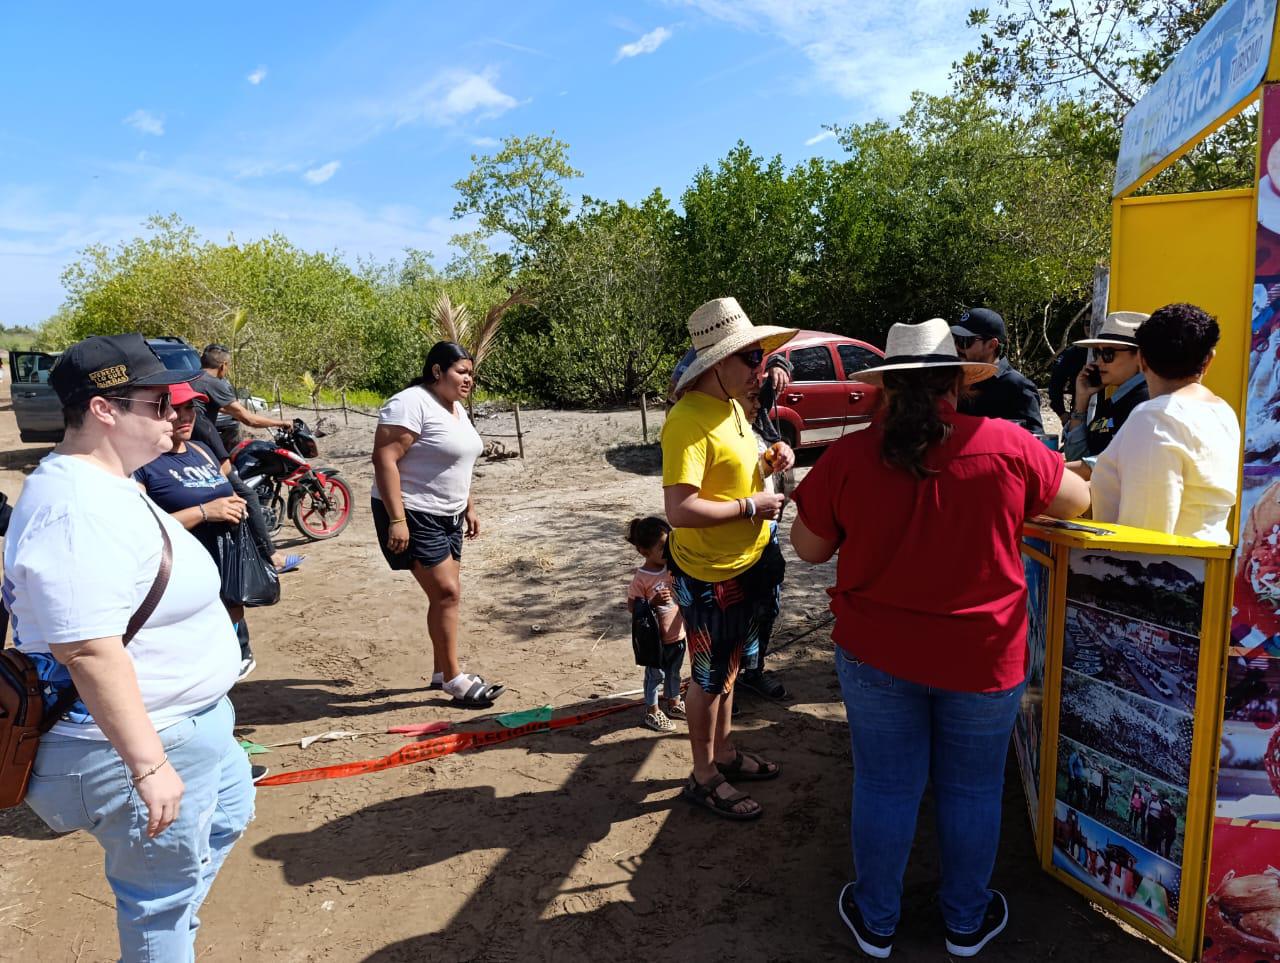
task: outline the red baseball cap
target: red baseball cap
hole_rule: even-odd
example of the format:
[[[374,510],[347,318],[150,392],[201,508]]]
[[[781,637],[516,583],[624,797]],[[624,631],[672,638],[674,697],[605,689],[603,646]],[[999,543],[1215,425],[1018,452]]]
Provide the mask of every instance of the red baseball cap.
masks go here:
[[[209,400],[207,395],[195,390],[190,383],[185,382],[172,385],[169,392],[171,404],[175,407],[182,405],[197,399],[205,402]]]

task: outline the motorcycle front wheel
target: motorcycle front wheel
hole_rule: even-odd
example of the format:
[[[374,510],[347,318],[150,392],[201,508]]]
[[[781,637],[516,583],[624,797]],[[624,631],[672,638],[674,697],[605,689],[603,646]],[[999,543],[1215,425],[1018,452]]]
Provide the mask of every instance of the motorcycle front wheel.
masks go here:
[[[290,506],[291,518],[295,525],[306,538],[315,541],[331,538],[339,534],[351,520],[352,494],[346,483],[338,477],[326,476],[320,484],[321,492],[306,491],[294,500]]]

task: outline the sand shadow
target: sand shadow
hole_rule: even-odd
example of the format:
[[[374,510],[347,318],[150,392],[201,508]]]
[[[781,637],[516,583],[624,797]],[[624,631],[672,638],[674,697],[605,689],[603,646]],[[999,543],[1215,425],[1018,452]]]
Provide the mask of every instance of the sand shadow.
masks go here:
[[[271,725],[307,722],[320,719],[362,718],[407,709],[448,706],[450,699],[438,692],[429,691],[426,687],[360,689],[353,683],[343,680],[321,679],[250,679],[236,685],[229,693],[236,709],[237,729]],[[409,699],[398,698],[405,696],[417,697]]]

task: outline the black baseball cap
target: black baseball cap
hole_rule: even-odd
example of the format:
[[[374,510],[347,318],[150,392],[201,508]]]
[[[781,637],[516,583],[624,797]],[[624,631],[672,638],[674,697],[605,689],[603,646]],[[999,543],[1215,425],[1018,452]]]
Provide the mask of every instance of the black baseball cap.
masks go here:
[[[203,372],[197,371],[168,369],[139,332],[112,336],[93,336],[77,342],[61,354],[50,372],[49,381],[64,407],[82,402],[94,396],[116,393],[139,387],[166,386],[193,381]]]
[[[998,339],[1002,344],[1007,342],[1006,325],[1001,315],[992,310],[984,308],[971,308],[963,313],[956,324],[951,325],[951,334],[961,337],[976,337],[984,339]]]

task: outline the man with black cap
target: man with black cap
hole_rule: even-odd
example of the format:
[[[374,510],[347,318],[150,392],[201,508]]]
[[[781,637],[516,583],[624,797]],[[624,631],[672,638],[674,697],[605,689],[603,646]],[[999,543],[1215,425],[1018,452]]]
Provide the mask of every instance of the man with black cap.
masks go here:
[[[25,802],[56,832],[89,831],[104,849],[107,878],[115,897],[122,959],[193,960],[199,908],[228,852],[252,818],[254,794],[248,758],[234,739],[234,713],[226,696],[239,671],[239,646],[220,594],[220,578],[211,556],[187,530],[140,491],[130,474],[171,448],[174,413],[168,389],[195,377],[195,372],[168,370],[139,334],[86,338],[60,355],[49,378],[64,408],[65,438],[28,478],[11,517],[5,546],[3,596],[11,613],[15,647],[32,661],[41,681],[45,709],[57,722],[40,740]]]
[[[958,355],[970,362],[996,364],[996,375],[973,385],[971,397],[959,401],[958,410],[965,414],[1010,420],[1035,433],[1043,433],[1039,394],[1034,384],[1010,365],[1007,359],[1000,356],[1002,347],[1007,343],[1006,325],[1000,314],[987,308],[972,308],[963,313],[956,324],[950,325]]]

